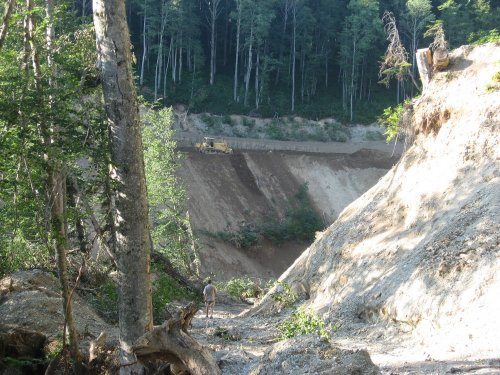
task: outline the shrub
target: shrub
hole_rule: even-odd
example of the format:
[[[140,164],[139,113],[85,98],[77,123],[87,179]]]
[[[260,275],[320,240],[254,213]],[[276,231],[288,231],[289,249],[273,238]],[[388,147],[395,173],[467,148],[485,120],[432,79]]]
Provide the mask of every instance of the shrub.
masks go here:
[[[111,324],[116,324],[118,321],[118,290],[117,286],[113,280],[108,276],[102,284],[98,290],[96,294],[90,294],[86,296],[86,298],[98,314],[100,316],[107,322]]]
[[[0,244],[0,277],[19,270],[37,268],[51,268],[51,257],[47,247],[28,240],[18,233],[12,240],[7,240]]]
[[[261,227],[261,231],[265,237],[275,242],[282,242],[288,240],[297,240],[309,242],[314,240],[316,231],[322,230],[324,226],[322,221],[319,215],[313,208],[307,194],[308,186],[305,184],[300,187],[298,192],[289,200],[287,210],[284,218],[280,220],[270,215]]]
[[[152,296],[154,324],[160,324],[167,318],[166,311],[166,305],[175,300],[184,300],[188,299],[195,300],[199,298],[197,294],[191,290],[181,286],[177,281],[166,274],[157,274],[158,277],[152,282],[153,290]]]
[[[314,141],[325,142],[329,140],[329,136],[326,131],[326,130],[321,127],[318,126],[314,128],[314,132],[310,135],[310,139]]]
[[[235,122],[230,115],[225,115],[223,118],[223,123],[227,124],[231,126],[237,125],[236,124]]]
[[[500,90],[500,71],[494,74],[492,78],[493,83],[491,83],[487,84],[486,89],[487,92],[489,93]]]
[[[488,30],[484,30],[476,32],[471,33],[467,38],[469,43],[475,45],[479,45],[489,43],[499,43],[500,41],[500,35],[499,31],[495,28],[495,29]]]
[[[367,131],[364,138],[369,141],[379,141],[384,140],[384,137],[380,132],[376,131]]]
[[[242,248],[247,248],[254,245],[258,242],[259,230],[252,224],[242,223],[237,231],[232,231],[229,226],[225,231],[210,232],[208,231],[203,231],[204,234],[210,237],[218,239],[224,241],[232,243],[234,246]]]
[[[200,115],[200,119],[207,125],[207,127],[211,126],[212,122],[212,117],[211,115],[207,113],[204,113]]]
[[[265,128],[265,132],[270,139],[281,140],[285,140],[287,139],[286,134],[284,130],[283,124],[282,124],[278,121],[274,120]]]
[[[256,120],[245,117],[243,117],[242,122],[243,126],[244,126],[252,130],[255,125],[255,121]]]
[[[293,313],[292,317],[284,321],[278,328],[280,332],[280,339],[283,340],[306,334],[315,334],[323,338],[329,339],[331,334],[335,329],[325,323],[318,315],[311,311],[308,311],[300,307],[296,312]]]
[[[391,107],[385,108],[382,115],[378,119],[379,123],[386,128],[384,134],[386,137],[386,141],[388,142],[395,138],[398,134],[400,126],[400,120],[403,113],[404,103],[401,103],[395,107]]]
[[[346,142],[348,141],[350,137],[350,133],[348,129],[340,124],[336,123],[330,123],[325,125],[325,130],[328,135],[332,141],[341,142]]]
[[[256,298],[262,293],[262,289],[258,285],[257,283],[248,277],[244,277],[242,278],[234,278],[230,280],[226,283],[221,285],[221,289],[225,291],[230,295],[236,298]]]
[[[261,227],[262,234],[268,239],[272,241],[277,243],[281,243],[289,239],[288,229],[284,221],[281,221],[275,217],[270,215],[265,220]]]
[[[289,307],[293,305],[298,299],[298,294],[293,290],[289,284],[285,282],[278,281],[275,283],[276,287],[274,293],[270,296],[273,300],[280,303],[284,307]]]

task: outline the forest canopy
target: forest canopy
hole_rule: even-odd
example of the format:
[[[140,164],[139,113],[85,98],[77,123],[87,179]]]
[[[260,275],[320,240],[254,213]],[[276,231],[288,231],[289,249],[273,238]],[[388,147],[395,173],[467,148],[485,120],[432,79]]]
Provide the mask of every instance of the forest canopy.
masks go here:
[[[381,18],[385,11],[391,12],[395,18],[403,44],[409,54],[409,61],[412,65],[411,73],[415,76],[415,50],[427,46],[432,41],[423,37],[426,30],[437,20],[442,20],[445,33],[451,49],[496,32],[500,24],[500,2],[496,0],[260,0],[130,0],[127,5],[129,23],[136,61],[137,78],[141,93],[148,99],[157,100],[166,105],[182,103],[194,112],[239,113],[266,116],[282,116],[293,112],[312,118],[332,116],[348,121],[364,122],[373,120],[382,108],[395,104],[416,93],[409,82],[400,82],[387,89],[378,84],[379,63],[387,45]],[[76,4],[82,15],[90,14],[90,6],[86,0]]]

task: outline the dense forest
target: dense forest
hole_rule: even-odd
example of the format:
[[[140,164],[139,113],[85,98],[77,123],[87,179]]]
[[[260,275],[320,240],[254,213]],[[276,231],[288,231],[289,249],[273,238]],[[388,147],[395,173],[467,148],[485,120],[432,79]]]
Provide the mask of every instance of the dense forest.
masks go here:
[[[415,50],[428,45],[431,40],[423,37],[426,30],[437,22],[442,21],[446,39],[452,48],[469,43],[487,34],[500,24],[500,2],[496,0],[359,0],[344,1],[324,0],[130,0],[127,5],[127,14],[134,50],[138,83],[145,98],[169,105],[180,103],[188,106],[193,112],[238,113],[273,116],[297,113],[313,118],[331,115],[349,121],[369,121],[384,107],[398,102],[418,91],[409,80],[391,85],[390,90],[379,84],[379,65],[387,45],[382,16],[386,10],[393,13],[402,42],[408,54],[408,62],[412,64],[411,73],[415,76]],[[92,11],[88,0],[80,0],[75,6],[84,18]]]

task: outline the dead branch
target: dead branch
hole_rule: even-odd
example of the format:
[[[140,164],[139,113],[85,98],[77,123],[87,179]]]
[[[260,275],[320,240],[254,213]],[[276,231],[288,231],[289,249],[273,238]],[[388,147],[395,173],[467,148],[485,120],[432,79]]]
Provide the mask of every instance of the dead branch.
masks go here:
[[[178,311],[175,317],[167,320],[160,326],[158,326],[138,339],[133,349],[139,361],[144,362],[159,360],[165,361],[171,364],[170,369],[173,374],[180,374],[187,371],[191,374],[196,375],[220,375],[220,370],[210,352],[202,346],[187,333],[187,329],[199,307],[193,302]]]

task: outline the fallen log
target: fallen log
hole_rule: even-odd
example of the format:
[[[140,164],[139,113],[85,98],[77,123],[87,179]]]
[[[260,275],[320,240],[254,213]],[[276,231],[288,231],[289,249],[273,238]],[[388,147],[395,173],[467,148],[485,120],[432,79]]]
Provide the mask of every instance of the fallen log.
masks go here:
[[[145,363],[159,361],[164,361],[170,363],[170,370],[172,374],[177,375],[185,374],[200,375],[220,375],[220,370],[208,349],[202,346],[186,332],[198,308],[197,303],[191,302],[167,320],[160,326],[154,327],[154,329],[139,338],[133,348],[135,354],[140,362]]]

